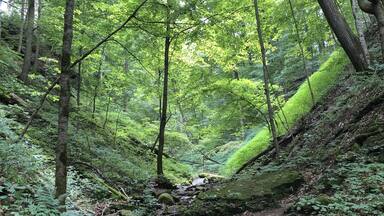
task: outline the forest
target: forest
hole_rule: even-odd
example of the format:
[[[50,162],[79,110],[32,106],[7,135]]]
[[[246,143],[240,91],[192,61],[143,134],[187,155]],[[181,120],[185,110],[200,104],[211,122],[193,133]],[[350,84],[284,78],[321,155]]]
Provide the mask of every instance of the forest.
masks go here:
[[[319,215],[342,216],[384,216],[384,0],[122,0],[0,0],[0,216],[135,216],[158,215],[205,216],[294,216]]]

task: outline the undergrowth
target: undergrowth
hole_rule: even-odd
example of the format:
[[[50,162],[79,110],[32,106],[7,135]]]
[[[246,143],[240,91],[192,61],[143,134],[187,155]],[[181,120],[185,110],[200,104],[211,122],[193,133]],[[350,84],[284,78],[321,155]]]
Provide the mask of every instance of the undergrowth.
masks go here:
[[[301,118],[308,113],[309,113],[313,105],[307,81],[300,86],[300,87],[295,95],[288,100],[280,111],[275,114],[281,117],[276,119],[277,123],[278,135],[280,136],[286,133],[287,131],[286,127],[290,128]],[[320,68],[317,72],[310,76],[310,82],[314,93],[315,101],[318,102],[327,92],[337,80],[337,79],[342,72],[347,63],[347,59],[344,52],[340,50],[336,50]],[[259,154],[268,147],[271,142],[271,136],[268,127],[264,127],[255,137],[243,146],[230,157],[223,168],[222,173],[226,175],[231,175],[249,160]],[[285,119],[283,115],[287,118]]]

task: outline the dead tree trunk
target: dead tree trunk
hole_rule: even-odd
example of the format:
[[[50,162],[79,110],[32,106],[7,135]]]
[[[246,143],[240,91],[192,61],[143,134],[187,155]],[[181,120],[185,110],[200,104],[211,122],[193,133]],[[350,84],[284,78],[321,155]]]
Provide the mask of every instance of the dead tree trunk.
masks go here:
[[[75,0],[66,0],[66,4],[64,18],[64,26],[63,43],[61,65],[61,75],[59,83],[61,88],[60,91],[59,110],[58,125],[58,142],[56,146],[56,169],[55,176],[56,196],[59,200],[62,205],[65,205],[66,194],[67,190],[67,159],[68,123],[69,117],[70,95],[70,86],[71,64],[72,38],[73,40],[73,20],[74,8]]]
[[[258,0],[253,0],[254,4],[256,20],[258,36],[261,51],[263,67],[264,81],[264,86],[267,103],[268,109],[268,115],[273,142],[276,148],[277,153],[279,150],[279,148],[277,140],[277,133],[275,125],[274,116],[274,112],[272,106],[270,92],[270,81],[269,74],[266,57],[266,51],[264,45],[262,29],[258,4]]]
[[[336,36],[338,40],[348,56],[355,68],[358,72],[366,70],[368,66],[367,62],[364,57],[364,53],[362,48],[358,39],[354,34],[346,21],[344,17],[338,9],[337,5],[336,5],[334,0],[317,0],[329,24]]]
[[[22,71],[19,77],[23,82],[26,82],[28,78],[28,72],[29,74],[31,67],[32,55],[32,51],[33,31],[34,22],[35,6],[35,0],[28,0],[28,7],[27,16],[26,21],[27,19],[26,26],[26,49],[24,55],[24,60],[23,64]]]

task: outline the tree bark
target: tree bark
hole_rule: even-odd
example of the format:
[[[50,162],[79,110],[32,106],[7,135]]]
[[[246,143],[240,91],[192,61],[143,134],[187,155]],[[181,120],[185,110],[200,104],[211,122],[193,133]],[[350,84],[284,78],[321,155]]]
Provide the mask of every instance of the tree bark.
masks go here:
[[[56,169],[55,176],[56,196],[59,200],[60,204],[65,205],[66,194],[67,190],[67,149],[68,133],[67,135],[68,127],[69,114],[70,102],[70,96],[71,54],[72,50],[73,28],[73,20],[74,8],[75,0],[66,0],[66,4],[64,18],[64,24],[63,45],[62,49],[61,70],[61,75],[59,83],[61,88],[60,91],[59,110],[58,127],[58,142],[56,146]]]
[[[259,42],[261,51],[263,67],[264,82],[264,86],[267,103],[268,111],[268,115],[273,142],[275,146],[277,152],[279,152],[279,148],[277,140],[277,133],[275,125],[274,116],[274,112],[272,107],[270,91],[270,81],[269,74],[266,57],[266,51],[264,45],[262,28],[260,18],[258,3],[258,0],[253,0],[255,12],[257,28]]]
[[[376,0],[358,0],[358,4],[361,9],[362,10],[366,13],[374,15],[378,23],[379,28],[379,32],[381,39],[381,43],[382,57],[384,61],[384,1]]]
[[[157,174],[159,177],[163,176],[163,155],[165,139],[165,130],[167,121],[167,117],[168,95],[168,84],[169,62],[169,54],[171,42],[170,31],[170,9],[168,6],[167,10],[166,31],[165,41],[164,56],[164,69],[163,74],[164,72],[163,83],[163,93],[162,108],[160,125],[159,134],[159,141],[157,159]]]
[[[21,7],[20,11],[21,21],[19,37],[18,47],[17,51],[20,53],[21,53],[23,42],[24,35],[25,21],[25,8],[26,0],[22,0],[21,3]]]
[[[80,110],[81,97],[81,92],[82,76],[81,72],[82,70],[82,62],[79,62],[78,65],[77,83],[77,95],[76,99],[77,105],[78,110]],[[80,56],[81,56],[83,51],[82,48],[83,47],[80,47],[79,52]]]
[[[1,15],[2,15],[0,11],[0,41],[1,40],[2,26],[2,16]],[[0,7],[1,9],[2,1],[2,0],[0,0]]]
[[[36,40],[35,47],[36,45],[35,56],[33,67],[33,70],[36,71],[37,71],[38,67],[38,63],[40,54],[40,22],[41,18],[42,4],[42,0],[38,0],[38,9],[37,24],[36,31],[35,29]]]
[[[331,28],[335,34],[338,40],[348,56],[357,71],[360,72],[366,70],[368,66],[367,62],[364,57],[364,53],[362,48],[358,39],[354,34],[343,16],[336,5],[334,0],[317,0]]]
[[[28,78],[28,73],[29,73],[31,69],[32,53],[33,31],[34,22],[35,8],[35,0],[28,0],[28,7],[27,16],[26,21],[27,19],[26,26],[26,49],[24,55],[24,60],[23,64],[22,71],[19,77],[23,82],[26,82]]]
[[[363,22],[362,16],[359,15],[359,8],[357,0],[351,0],[352,12],[355,22],[356,30],[358,34],[360,42],[361,45],[363,50],[364,56],[366,60],[368,65],[370,64],[370,58],[368,50],[367,44],[364,33]]]

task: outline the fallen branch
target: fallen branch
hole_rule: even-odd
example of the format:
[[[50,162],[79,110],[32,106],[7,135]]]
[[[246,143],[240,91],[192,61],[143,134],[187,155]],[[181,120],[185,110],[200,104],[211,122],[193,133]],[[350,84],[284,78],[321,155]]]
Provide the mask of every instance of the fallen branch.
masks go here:
[[[91,169],[93,171],[98,175],[93,178],[97,181],[97,182],[101,184],[105,187],[113,194],[124,199],[128,200],[130,199],[122,188],[122,192],[121,192],[117,189],[110,185],[113,185],[113,182],[103,175],[103,174],[99,169],[88,163],[79,161],[74,161],[76,162],[72,162],[71,165],[81,165]]]
[[[211,158],[205,154],[205,153],[200,150],[198,150],[199,152],[203,157],[203,158],[208,160],[217,164],[221,165],[223,164]]]
[[[237,170],[235,174],[238,174],[247,167],[252,164],[257,160],[263,156],[269,153],[276,148],[274,147],[276,146],[272,145],[265,150],[256,156],[252,158],[252,159],[248,161],[244,164]]]
[[[24,137],[26,133],[33,121],[37,114],[41,109],[42,108],[45,101],[47,97],[56,85],[58,84],[60,77],[58,77],[49,87],[43,96],[38,107],[36,109],[32,114],[30,118],[25,127],[20,135],[19,140],[19,141]]]
[[[109,183],[112,184],[112,181],[108,179],[108,178],[103,175],[103,174],[99,169],[88,163],[80,161],[76,161],[74,162],[73,162],[69,165],[81,165],[90,169],[96,173],[100,178]]]
[[[159,135],[161,134],[158,133],[157,137],[151,148],[151,152],[155,152],[155,150],[157,143],[159,140]],[[171,119],[172,115],[173,114],[170,114],[167,119],[166,121],[166,125],[170,119]]]

